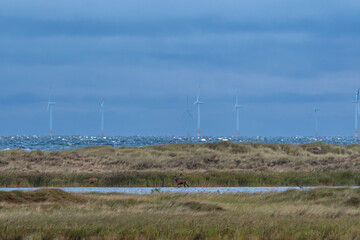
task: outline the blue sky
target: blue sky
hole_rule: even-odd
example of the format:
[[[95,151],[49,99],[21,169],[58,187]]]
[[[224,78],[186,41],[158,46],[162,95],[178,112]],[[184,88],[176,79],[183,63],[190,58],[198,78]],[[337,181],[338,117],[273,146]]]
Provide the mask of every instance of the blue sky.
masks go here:
[[[100,126],[98,98],[103,98],[107,107],[105,115],[105,134],[110,135],[154,135],[165,136],[186,134],[185,119],[186,95],[193,102],[200,85],[202,105],[202,134],[207,135],[235,135],[235,115],[233,111],[236,93],[243,108],[241,112],[241,136],[309,136],[314,134],[314,107],[319,107],[320,135],[352,136],[354,127],[354,106],[351,102],[355,97],[356,88],[360,87],[360,1],[261,0],[257,1],[214,0],[183,1],[161,0],[104,1],[82,0],[47,1],[1,0],[0,5],[0,77],[2,92],[0,96],[0,135],[48,135],[47,102],[52,81],[52,98],[57,103],[54,108],[54,135],[98,135]],[[196,133],[196,109],[192,104],[192,134]]]

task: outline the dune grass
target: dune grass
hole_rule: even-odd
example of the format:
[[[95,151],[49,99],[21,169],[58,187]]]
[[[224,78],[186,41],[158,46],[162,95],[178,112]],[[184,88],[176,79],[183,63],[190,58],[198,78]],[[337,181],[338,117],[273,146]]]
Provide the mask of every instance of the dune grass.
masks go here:
[[[148,170],[171,171],[219,171],[230,170],[282,172],[289,171],[301,172],[322,171],[333,171],[360,170],[360,145],[333,145],[321,143],[315,143],[299,145],[281,144],[247,143],[217,142],[215,143],[193,144],[178,144],[160,145],[145,147],[126,147],[116,148],[105,146],[100,146],[62,151],[52,151],[48,152],[38,151],[28,152],[21,150],[0,151],[0,171],[23,172],[42,172],[89,173],[101,173],[117,171],[144,171]]]
[[[7,199],[15,193],[6,193],[0,192],[0,238],[5,239],[221,239],[352,239],[360,239],[360,193],[359,189],[335,189],[291,190],[280,193],[274,192],[262,194],[177,194],[159,193],[147,195],[112,194],[72,194],[59,191],[52,191],[47,189],[40,192],[25,193],[17,198]],[[47,195],[47,200],[37,201],[37,195]]]
[[[358,185],[360,181],[360,145],[333,145],[321,143],[315,143],[299,145],[281,144],[246,143],[218,142],[216,143],[192,144],[187,143],[179,144],[160,145],[145,147],[124,147],[116,148],[105,146],[98,146],[62,151],[52,151],[48,152],[38,151],[28,152],[21,150],[0,151],[0,186],[90,186],[82,181],[89,178],[98,178],[97,186],[174,186],[173,175],[185,178],[194,186],[250,186],[301,185]]]
[[[0,191],[0,202],[14,203],[19,204],[27,203],[48,202],[64,203],[65,202],[76,202],[80,203],[85,201],[81,197],[70,194],[59,189],[40,189],[40,190],[28,192],[19,191],[3,192]]]

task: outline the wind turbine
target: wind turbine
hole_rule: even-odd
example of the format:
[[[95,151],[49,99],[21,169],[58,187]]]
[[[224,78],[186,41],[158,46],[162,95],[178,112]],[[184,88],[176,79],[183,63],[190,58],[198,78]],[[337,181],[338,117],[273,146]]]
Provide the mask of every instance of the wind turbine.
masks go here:
[[[315,118],[315,137],[318,137],[318,112],[321,110],[318,108],[314,108]]]
[[[356,100],[351,103],[355,103],[355,137],[358,137],[358,119],[360,114],[359,107],[360,100],[359,97],[359,87],[357,90],[356,96]]]
[[[201,104],[205,103],[203,101],[202,103],[199,99],[199,92],[198,90],[197,98],[195,102],[194,103],[196,106],[197,104],[197,115],[198,113],[197,122],[197,135],[199,138],[200,134],[200,108]]]
[[[105,136],[104,135],[104,112],[105,108],[104,101],[105,100],[99,99],[100,110],[101,122],[101,137]]]
[[[191,136],[190,135],[190,121],[192,117],[191,113],[191,109],[189,107],[189,100],[187,95],[187,104],[185,110],[184,109],[186,116],[186,123],[187,133],[187,137]]]
[[[49,132],[50,134],[50,138],[53,134],[53,129],[52,124],[53,126],[52,122],[53,118],[52,115],[53,111],[53,107],[56,103],[51,101],[51,95],[49,95],[49,98],[47,110],[49,111],[50,117],[50,128]]]
[[[234,111],[236,111],[236,136],[239,136],[239,124],[240,110],[242,106],[238,104],[238,98],[236,95],[236,102],[234,108],[233,112]]]

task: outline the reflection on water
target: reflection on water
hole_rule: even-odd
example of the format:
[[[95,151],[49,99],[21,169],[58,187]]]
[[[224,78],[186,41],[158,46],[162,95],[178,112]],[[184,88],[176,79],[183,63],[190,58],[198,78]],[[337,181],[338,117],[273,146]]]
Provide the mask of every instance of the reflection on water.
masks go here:
[[[99,193],[116,193],[139,194],[148,194],[160,192],[165,193],[220,193],[264,193],[274,191],[282,192],[288,190],[293,189],[302,190],[298,187],[192,187],[188,188],[170,187],[161,187],[157,188],[147,187],[65,187],[56,189],[61,189],[67,192],[82,193],[94,192]],[[42,188],[0,188],[0,191],[16,191],[14,190],[23,191],[31,191],[40,189]],[[321,187],[304,187],[303,190],[310,189],[319,188]],[[344,188],[342,187],[327,187],[330,188]],[[360,188],[356,186],[350,188]]]

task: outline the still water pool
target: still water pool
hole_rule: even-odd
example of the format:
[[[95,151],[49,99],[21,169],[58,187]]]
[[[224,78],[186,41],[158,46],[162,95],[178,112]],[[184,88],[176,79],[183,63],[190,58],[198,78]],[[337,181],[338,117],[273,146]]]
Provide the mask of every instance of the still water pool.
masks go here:
[[[67,192],[80,193],[87,193],[91,192],[102,193],[116,193],[139,194],[148,194],[160,192],[165,193],[220,193],[218,194],[227,193],[264,193],[273,191],[282,192],[287,190],[294,189],[300,190],[299,187],[192,187],[188,188],[170,187],[161,187],[157,188],[151,187],[61,187],[57,188]],[[0,188],[0,191],[32,191],[44,188]],[[319,188],[321,187],[304,187],[303,190],[310,189]],[[330,187],[333,188],[344,188],[342,187]],[[350,188],[360,188],[356,186]]]

